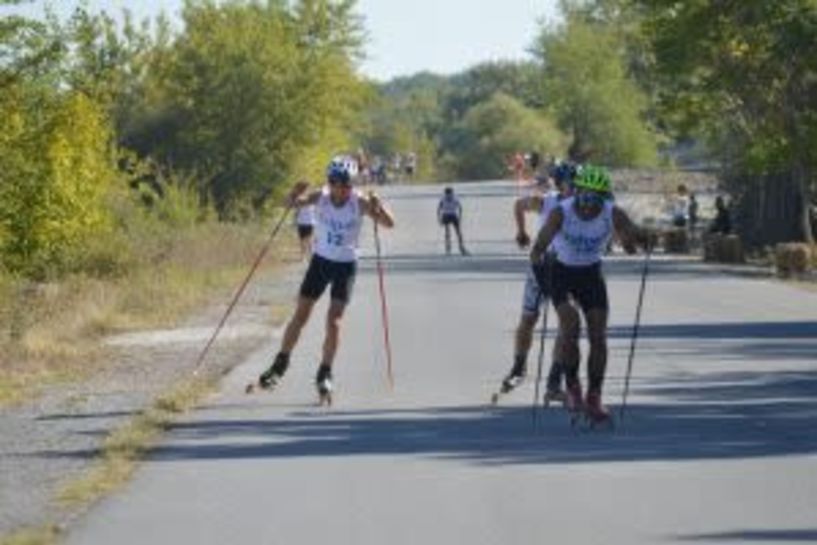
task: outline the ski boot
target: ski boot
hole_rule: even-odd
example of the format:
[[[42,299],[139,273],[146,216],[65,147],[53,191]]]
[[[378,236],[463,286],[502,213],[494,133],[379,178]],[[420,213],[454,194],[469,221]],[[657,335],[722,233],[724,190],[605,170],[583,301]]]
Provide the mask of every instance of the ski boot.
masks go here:
[[[544,406],[547,408],[551,402],[564,404],[566,400],[566,396],[565,391],[561,389],[562,376],[563,372],[561,364],[554,362],[551,367],[547,382],[547,389],[544,395]]]
[[[566,401],[567,396],[564,390],[557,386],[553,387],[548,386],[548,387],[545,393],[543,402],[546,409],[551,403],[560,403],[564,405]]]
[[[331,369],[329,366],[323,364],[319,366],[315,382],[318,395],[319,406],[327,405],[328,406],[332,406],[332,395],[333,389]]]
[[[613,428],[613,421],[612,416],[608,410],[602,405],[600,392],[596,391],[589,391],[586,398],[584,410],[586,419],[589,426],[592,429],[598,426],[609,428]]]
[[[279,384],[289,365],[289,354],[284,354],[279,352],[271,366],[258,377],[257,382],[248,384],[245,390],[247,394],[253,393],[257,387],[263,390],[267,390],[272,391]]]
[[[526,371],[524,367],[515,364],[511,371],[503,380],[498,391],[492,395],[492,404],[496,405],[501,395],[504,395],[509,393],[518,387],[524,380],[526,375]]]

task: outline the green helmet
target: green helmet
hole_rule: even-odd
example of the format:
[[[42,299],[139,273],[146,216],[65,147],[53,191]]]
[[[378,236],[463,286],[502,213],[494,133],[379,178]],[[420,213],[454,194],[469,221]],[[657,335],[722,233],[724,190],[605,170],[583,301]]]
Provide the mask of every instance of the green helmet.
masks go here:
[[[610,176],[604,168],[588,165],[584,165],[575,181],[575,187],[601,193],[611,194],[611,183]]]

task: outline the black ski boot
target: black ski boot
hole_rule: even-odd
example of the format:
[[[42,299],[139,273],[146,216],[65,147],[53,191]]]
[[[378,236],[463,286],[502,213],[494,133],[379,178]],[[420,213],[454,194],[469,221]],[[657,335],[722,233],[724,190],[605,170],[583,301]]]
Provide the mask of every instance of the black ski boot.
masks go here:
[[[246,393],[252,393],[256,385],[263,390],[273,390],[279,384],[289,365],[289,354],[279,352],[276,356],[271,366],[259,376],[256,384],[250,383],[246,389]]]
[[[524,358],[517,356],[510,372],[503,380],[498,391],[492,395],[492,404],[496,404],[499,400],[500,396],[509,393],[519,386],[524,381],[526,374],[526,367]]]

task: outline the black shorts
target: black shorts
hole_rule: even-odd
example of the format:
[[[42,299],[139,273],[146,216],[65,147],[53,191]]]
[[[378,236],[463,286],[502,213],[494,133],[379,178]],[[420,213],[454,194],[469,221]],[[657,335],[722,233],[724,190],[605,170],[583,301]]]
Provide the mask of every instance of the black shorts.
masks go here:
[[[314,227],[311,225],[300,225],[300,223],[297,227],[298,235],[300,239],[305,239],[310,237],[313,233]]]
[[[551,296],[554,306],[557,307],[561,304],[568,301],[568,297],[572,297],[585,313],[593,309],[609,310],[609,304],[606,283],[601,270],[601,263],[588,266],[570,267],[556,261],[553,265],[551,277]]]
[[[330,293],[332,300],[348,303],[350,300],[355,279],[357,267],[356,262],[338,262],[332,261],[315,254],[311,259],[310,264],[302,282],[299,293],[303,297],[314,300],[320,299],[328,284],[332,284]]]
[[[441,217],[441,224],[446,225],[451,224],[458,228],[459,226],[459,217],[454,214],[443,214]]]

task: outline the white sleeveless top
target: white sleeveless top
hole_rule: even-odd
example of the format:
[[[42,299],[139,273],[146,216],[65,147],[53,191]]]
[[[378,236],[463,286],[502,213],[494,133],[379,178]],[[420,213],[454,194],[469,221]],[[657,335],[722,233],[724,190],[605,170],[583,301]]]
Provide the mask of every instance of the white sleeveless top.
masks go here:
[[[558,261],[567,266],[587,266],[595,264],[601,261],[613,232],[613,209],[614,205],[612,201],[606,201],[600,214],[592,220],[583,220],[577,214],[574,208],[574,196],[560,202],[564,218],[561,228],[554,239],[553,245]]]
[[[451,198],[443,197],[440,202],[439,207],[440,213],[443,215],[459,215],[460,205],[459,201],[456,197],[452,196]]]
[[[332,204],[328,188],[324,189],[316,205],[316,229],[314,241],[314,253],[326,259],[337,262],[355,262],[358,257],[358,242],[362,221],[358,191],[353,191],[346,203],[339,207]]]

